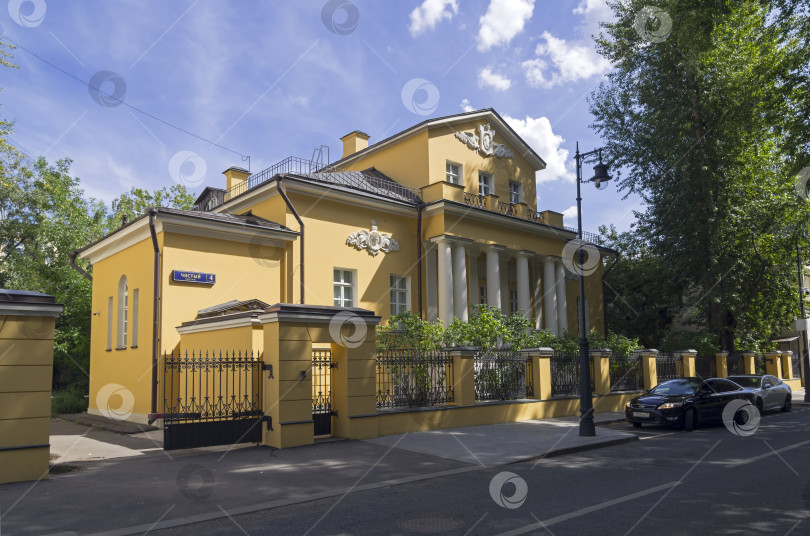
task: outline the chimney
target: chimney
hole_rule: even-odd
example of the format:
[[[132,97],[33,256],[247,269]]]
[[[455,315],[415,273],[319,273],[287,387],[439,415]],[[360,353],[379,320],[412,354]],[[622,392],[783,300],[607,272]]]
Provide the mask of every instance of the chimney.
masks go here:
[[[223,172],[226,178],[226,190],[229,190],[233,187],[238,185],[242,183],[247,179],[250,174],[249,171],[239,167],[231,167]]]
[[[342,158],[352,155],[368,147],[368,141],[370,137],[369,135],[358,130],[352,132],[341,138],[343,145],[343,153]]]

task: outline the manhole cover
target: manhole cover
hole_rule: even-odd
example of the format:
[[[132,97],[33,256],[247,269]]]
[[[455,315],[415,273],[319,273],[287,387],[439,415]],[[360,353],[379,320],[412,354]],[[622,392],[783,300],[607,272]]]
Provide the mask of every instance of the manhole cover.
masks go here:
[[[399,522],[398,527],[406,531],[425,534],[438,534],[455,531],[464,526],[464,521],[458,518],[434,516],[426,516],[407,519]]]

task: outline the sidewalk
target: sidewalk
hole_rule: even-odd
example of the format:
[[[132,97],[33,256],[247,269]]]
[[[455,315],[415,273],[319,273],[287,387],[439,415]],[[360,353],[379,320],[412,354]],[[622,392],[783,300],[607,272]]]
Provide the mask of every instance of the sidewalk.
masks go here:
[[[635,440],[636,435],[600,427],[595,438],[579,438],[574,417],[405,434],[366,441],[326,440],[311,446],[280,450],[250,445],[165,452],[157,449],[152,438],[128,436],[54,419],[52,440],[62,458],[80,470],[51,476],[45,481],[0,485],[0,517],[5,534],[141,534],[151,530],[255,511],[461,473],[483,470],[508,463]],[[619,414],[597,414],[597,422],[619,418]]]

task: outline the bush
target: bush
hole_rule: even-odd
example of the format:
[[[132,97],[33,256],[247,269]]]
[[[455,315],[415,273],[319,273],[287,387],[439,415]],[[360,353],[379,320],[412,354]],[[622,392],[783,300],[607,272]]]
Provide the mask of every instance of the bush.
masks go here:
[[[679,333],[672,333],[666,336],[661,342],[659,350],[670,352],[680,350],[692,349],[697,350],[699,354],[712,355],[719,350],[719,344],[715,335],[707,332],[681,332]]]
[[[85,397],[85,393],[82,390],[74,388],[70,388],[63,390],[54,392],[51,399],[51,412],[52,416],[60,414],[80,413],[86,411],[88,407],[88,401]]]

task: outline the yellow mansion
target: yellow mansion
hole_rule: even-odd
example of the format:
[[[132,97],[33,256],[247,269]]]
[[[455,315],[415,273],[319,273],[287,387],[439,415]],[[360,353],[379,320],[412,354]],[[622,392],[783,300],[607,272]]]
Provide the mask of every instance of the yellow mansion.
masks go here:
[[[579,289],[576,277],[564,268],[564,247],[576,234],[563,226],[562,213],[537,207],[536,175],[547,165],[492,108],[425,121],[369,146],[369,135],[356,130],[343,137],[343,158],[327,166],[292,157],[254,175],[237,167],[226,170],[224,188],[205,188],[193,211],[155,208],[78,253],[92,265],[92,313],[90,412],[99,412],[97,400],[110,385],[123,386],[132,397],[126,418],[143,423],[156,408],[158,381],[154,363],[158,356],[178,350],[255,350],[267,343],[261,316],[272,303],[368,309],[385,323],[391,314],[407,310],[447,324],[455,317],[468,319],[472,304],[482,303],[532,317],[536,329],[576,333]],[[586,314],[588,329],[603,332],[602,262],[586,278]],[[599,248],[602,256],[612,251]]]

